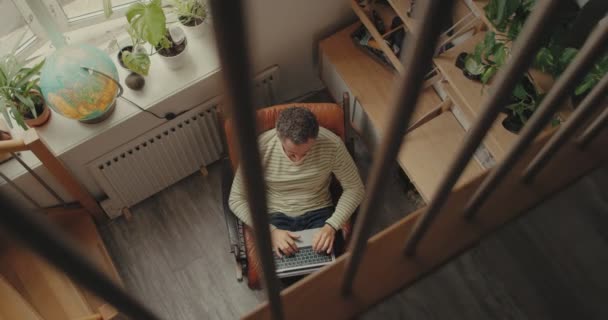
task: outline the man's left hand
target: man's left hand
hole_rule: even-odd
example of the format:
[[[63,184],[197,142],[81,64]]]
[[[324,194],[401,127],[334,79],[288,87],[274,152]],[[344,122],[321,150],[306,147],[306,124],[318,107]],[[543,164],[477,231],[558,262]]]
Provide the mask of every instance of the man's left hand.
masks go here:
[[[324,252],[330,254],[333,249],[333,245],[335,238],[336,231],[329,225],[325,224],[313,237],[313,244],[312,246],[314,251],[320,253]]]

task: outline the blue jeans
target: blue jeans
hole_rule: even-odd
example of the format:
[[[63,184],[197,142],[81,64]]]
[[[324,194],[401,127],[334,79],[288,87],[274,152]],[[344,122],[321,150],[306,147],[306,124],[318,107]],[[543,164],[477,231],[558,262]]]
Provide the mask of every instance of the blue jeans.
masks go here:
[[[270,223],[279,229],[291,231],[299,231],[309,229],[320,228],[324,226],[326,220],[330,218],[334,211],[334,207],[329,207],[320,209],[307,212],[305,214],[295,217],[291,217],[279,212],[271,214],[270,219]]]

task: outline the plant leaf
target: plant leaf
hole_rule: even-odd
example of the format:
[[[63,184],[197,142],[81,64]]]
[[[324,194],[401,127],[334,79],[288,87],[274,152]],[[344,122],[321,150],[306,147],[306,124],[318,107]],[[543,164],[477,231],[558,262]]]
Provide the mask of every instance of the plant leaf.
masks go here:
[[[490,66],[492,67],[487,68],[483,74],[481,78],[481,82],[484,84],[487,84],[496,73],[498,70],[498,68],[494,66]]]
[[[125,15],[127,19],[127,20],[130,24],[134,18],[134,17],[142,15],[145,9],[145,5],[141,3],[137,2],[139,3],[135,3],[130,6],[129,6],[128,10]]]
[[[37,116],[34,103],[31,98],[32,97],[27,96],[23,96],[23,95],[17,92],[15,92],[15,95],[19,101],[25,105],[25,106],[31,110],[35,118]]]
[[[141,75],[147,76],[149,71],[150,63],[150,59],[147,54],[137,53],[133,53],[128,51],[124,51],[122,55],[123,62],[124,62],[128,69],[132,71]]]
[[[23,128],[25,130],[29,129],[28,128],[24,121],[23,115],[17,110],[15,108],[11,108],[10,111],[11,115],[15,120],[19,126]]]
[[[11,129],[13,128],[13,124],[9,115],[9,107],[4,99],[5,98],[0,97],[0,111],[6,120],[8,124]]]
[[[514,91],[513,92],[513,96],[520,100],[524,100],[528,95],[524,87],[520,81],[515,87]]]
[[[465,69],[470,73],[473,75],[480,75],[485,70],[485,66],[482,64],[477,62],[474,58],[468,57],[467,58],[465,62]]]
[[[144,12],[141,20],[143,24],[142,33],[142,37],[152,45],[156,47],[165,35],[166,29],[166,18],[160,4],[156,5],[154,4],[161,1],[153,1],[147,5]]]
[[[24,85],[33,76],[39,75],[40,70],[44,64],[46,60],[42,60],[42,61],[32,68],[24,68],[25,73],[23,74],[19,80],[15,85],[15,87],[20,87]]]
[[[586,92],[590,90],[593,86],[594,87],[597,82],[598,81],[589,80],[585,80],[585,81],[577,86],[575,90],[575,95],[581,95]]]
[[[499,68],[504,65],[507,59],[509,51],[508,52],[509,49],[501,43],[502,44],[497,45],[496,51],[494,53],[494,61],[497,67]]]

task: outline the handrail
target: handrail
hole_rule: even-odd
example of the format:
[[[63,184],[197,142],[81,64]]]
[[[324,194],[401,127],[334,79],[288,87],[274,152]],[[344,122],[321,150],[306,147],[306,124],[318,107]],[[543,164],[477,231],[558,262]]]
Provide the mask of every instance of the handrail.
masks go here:
[[[18,209],[4,194],[0,193],[0,226],[15,238],[19,240],[60,270],[64,272],[84,287],[118,309],[132,319],[140,319],[161,320],[157,316],[134,298],[118,285],[107,275],[78,248],[77,244],[56,226],[51,223],[48,217],[29,211]]]
[[[607,107],[594,122],[590,124],[586,130],[577,138],[576,142],[581,150],[584,150],[593,139],[599,134],[601,130],[605,128],[605,127],[608,122],[608,109]]]

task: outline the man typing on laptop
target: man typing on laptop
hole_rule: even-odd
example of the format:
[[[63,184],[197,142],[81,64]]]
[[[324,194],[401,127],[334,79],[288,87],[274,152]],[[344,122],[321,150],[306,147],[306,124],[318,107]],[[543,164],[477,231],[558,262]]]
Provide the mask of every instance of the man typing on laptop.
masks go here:
[[[276,127],[260,135],[258,140],[267,190],[267,198],[273,249],[278,257],[295,255],[299,250],[298,245],[300,237],[296,232],[316,228],[310,239],[314,252],[331,254],[337,231],[350,217],[363,199],[364,189],[356,167],[340,137],[325,128],[320,127],[314,114],[306,108],[292,107],[282,111],[278,118]],[[237,170],[229,198],[230,209],[245,223],[251,226],[251,221],[240,170]],[[329,189],[333,173],[344,190],[334,208]]]

